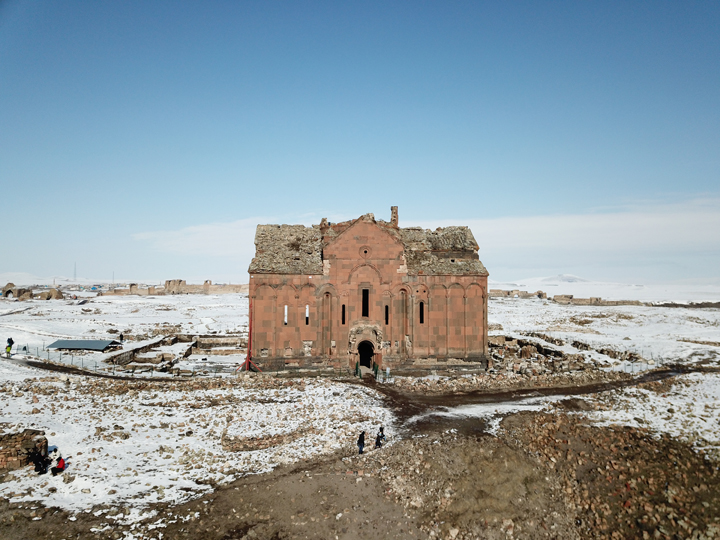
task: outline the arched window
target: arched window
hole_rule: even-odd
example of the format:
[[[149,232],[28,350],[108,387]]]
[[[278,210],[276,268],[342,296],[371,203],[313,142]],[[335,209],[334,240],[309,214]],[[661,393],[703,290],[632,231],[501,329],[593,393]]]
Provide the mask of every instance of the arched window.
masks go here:
[[[424,324],[424,302],[421,301],[419,305],[419,320],[420,324]]]
[[[343,304],[341,308],[341,324],[344,325],[346,324],[346,306]]]
[[[309,325],[309,305],[306,305],[305,314],[305,321],[306,325]]]
[[[388,325],[389,323],[389,306],[387,305],[385,305],[385,325]]]

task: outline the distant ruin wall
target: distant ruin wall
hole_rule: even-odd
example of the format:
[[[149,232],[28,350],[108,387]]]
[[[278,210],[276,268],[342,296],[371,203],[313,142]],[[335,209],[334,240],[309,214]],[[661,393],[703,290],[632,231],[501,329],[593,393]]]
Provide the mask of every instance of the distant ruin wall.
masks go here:
[[[572,295],[557,295],[552,298],[553,302],[561,304],[572,305],[612,306],[629,305],[647,305],[639,300],[604,300],[600,297],[580,298],[576,298]]]
[[[212,284],[211,280],[207,280],[201,285],[187,284],[185,280],[166,280],[164,286],[157,287],[153,286],[146,288],[142,288],[135,284],[130,284],[128,288],[118,288],[97,294],[105,296],[110,295],[123,295],[156,296],[186,294],[225,294],[242,293],[247,294],[249,289],[249,284]]]
[[[643,305],[654,305],[636,300],[604,300],[600,297],[580,298],[575,298],[574,295],[556,295],[549,299],[556,303],[566,305],[599,306]],[[489,298],[509,298],[530,299],[535,298],[544,299],[548,299],[547,293],[539,290],[535,292],[531,292],[516,290],[489,289]]]
[[[539,290],[535,292],[531,292],[516,290],[489,289],[489,297],[494,298],[535,298],[546,299],[548,295],[544,292]]]

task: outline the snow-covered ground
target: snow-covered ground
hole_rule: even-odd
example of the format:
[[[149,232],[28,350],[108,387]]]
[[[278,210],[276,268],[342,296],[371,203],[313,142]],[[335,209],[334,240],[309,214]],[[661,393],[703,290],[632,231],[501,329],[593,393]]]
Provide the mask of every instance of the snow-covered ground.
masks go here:
[[[120,333],[142,339],[147,339],[153,336],[181,333],[192,335],[238,333],[247,330],[248,316],[248,297],[242,293],[221,295],[126,296],[91,296],[84,305],[78,300],[31,300],[20,302],[0,298],[0,338],[4,344],[7,337],[12,337],[18,350],[27,347],[29,353],[45,357],[44,348],[57,339],[117,339]],[[84,355],[85,366],[100,364],[106,355],[89,353]],[[63,362],[79,362],[77,353],[74,357],[65,356]],[[125,343],[125,349],[138,344],[131,341]],[[57,360],[57,356],[51,353],[52,359]]]
[[[380,425],[392,427],[392,416],[372,390],[322,379],[303,379],[248,378],[216,380],[219,387],[190,383],[145,385],[145,390],[121,381],[84,377],[56,377],[0,359],[0,432],[17,432],[27,428],[44,430],[50,445],[57,445],[70,464],[66,473],[57,477],[36,475],[29,467],[12,473],[12,478],[0,484],[0,495],[14,502],[40,500],[47,506],[56,506],[73,511],[87,510],[99,503],[129,510],[124,514],[116,514],[115,519],[126,521],[136,519],[143,508],[156,501],[181,502],[212,489],[208,483],[223,484],[243,475],[268,471],[278,464],[291,462],[344,448],[352,451],[359,431],[375,432]],[[264,450],[237,452],[223,450],[221,443],[223,436],[244,438],[286,435],[286,440]]]
[[[704,284],[670,283],[644,284],[635,284],[594,281],[571,275],[563,274],[557,276],[529,278],[511,282],[495,281],[489,278],[489,288],[493,289],[534,291],[541,290],[547,293],[548,297],[571,294],[578,298],[600,297],[606,300],[636,300],[644,302],[656,302],[660,303],[669,302],[685,303],[694,302],[720,302],[720,282]]]
[[[676,438],[688,441],[698,448],[710,450],[720,457],[720,373],[693,373],[676,378],[671,388],[667,391],[658,392],[641,388],[628,388],[608,392],[588,397],[591,401],[603,405],[603,409],[588,414],[601,425],[623,424],[638,427],[647,427],[659,433],[666,433]]]
[[[488,312],[489,324],[501,325],[502,329],[491,330],[490,334],[502,334],[520,337],[535,332],[561,339],[570,344],[576,341],[589,345],[596,349],[607,347],[620,351],[632,351],[649,360],[661,359],[665,362],[695,362],[704,360],[714,362],[720,360],[720,346],[698,342],[720,343],[720,309],[668,308],[652,306],[584,306],[562,305],[545,300],[535,299],[490,298]],[[591,354],[587,355],[602,361],[602,355]],[[566,352],[581,352],[568,346]]]
[[[393,422],[378,395],[369,390],[320,379],[293,382],[287,386],[274,379],[207,379],[192,390],[194,382],[154,384],[141,391],[129,390],[125,382],[73,376],[66,381],[0,359],[0,428],[12,432],[28,427],[45,430],[50,442],[72,457],[69,472],[75,481],[65,484],[61,478],[37,477],[26,469],[0,486],[0,495],[16,501],[43,500],[78,512],[100,502],[131,509],[116,519],[135,520],[142,508],[155,501],[181,501],[210,489],[207,482],[224,483],[244,474],[268,470],[275,465],[343,447],[353,448],[358,431]],[[537,299],[491,299],[488,310],[492,333],[523,338],[534,332],[563,340],[565,352],[582,353],[572,343],[639,353],[643,358],[716,365],[720,357],[720,310],[647,306],[567,306]],[[184,295],[161,297],[120,296],[90,297],[84,306],[73,300],[23,302],[0,300],[0,342],[12,335],[17,345],[36,349],[59,338],[114,339],[120,333],[147,338],[165,333],[210,334],[236,333],[247,330],[247,295],[233,294],[216,296]],[[644,425],[691,441],[698,446],[715,447],[719,444],[720,375],[687,375],[665,395],[639,389],[625,389],[591,398],[614,406],[590,414],[599,422]],[[587,290],[567,289],[518,283],[513,288],[608,298],[653,301],[718,301],[712,286],[695,295],[624,289],[614,297],[597,284],[580,283]],[[449,416],[485,417],[494,430],[500,417],[513,411],[552,407],[551,400],[537,398],[513,404],[472,406],[440,412]],[[222,434],[241,437],[287,435],[287,441],[267,449],[250,452],[226,452],[221,447]],[[194,355],[179,365],[186,368],[214,362],[232,366],[243,359],[238,355],[209,357]],[[603,354],[584,352],[601,362]],[[567,278],[567,287],[576,286]]]
[[[11,335],[18,345],[28,344],[33,347],[59,339],[116,339],[118,334],[109,331],[121,332],[127,335],[150,335],[166,327],[170,331],[192,334],[223,333],[239,332],[247,327],[248,295],[236,294],[218,295],[128,296],[103,296],[93,297],[85,304],[70,300],[31,300],[20,302],[0,300],[0,333]]]

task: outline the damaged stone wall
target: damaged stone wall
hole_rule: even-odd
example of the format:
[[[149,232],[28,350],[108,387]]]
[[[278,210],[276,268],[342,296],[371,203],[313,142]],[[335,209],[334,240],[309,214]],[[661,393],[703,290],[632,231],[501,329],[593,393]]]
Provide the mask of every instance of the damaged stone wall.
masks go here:
[[[9,433],[0,435],[0,475],[12,470],[16,470],[25,466],[28,462],[27,457],[33,449],[37,450],[43,455],[47,456],[48,443],[43,431],[31,429],[27,429],[19,433]]]
[[[1,296],[5,298],[14,298],[19,300],[38,299],[42,300],[59,299],[63,299],[64,297],[62,293],[58,289],[54,288],[34,294],[33,289],[17,287],[12,283],[8,283],[3,287]]]

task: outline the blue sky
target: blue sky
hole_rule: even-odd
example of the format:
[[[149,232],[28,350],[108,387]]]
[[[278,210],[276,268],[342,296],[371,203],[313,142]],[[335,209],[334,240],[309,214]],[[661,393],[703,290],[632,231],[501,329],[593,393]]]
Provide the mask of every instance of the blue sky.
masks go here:
[[[245,281],[255,223],[263,222],[306,223],[353,218],[368,211],[388,220],[390,205],[400,205],[401,225],[470,224],[480,245],[480,255],[496,281],[564,272],[620,281],[718,280],[720,259],[720,3],[714,2],[364,2],[360,3],[318,2],[17,2],[0,2],[0,182],[3,191],[1,272],[21,271],[43,276],[77,274],[93,278],[146,279],[186,278]]]

